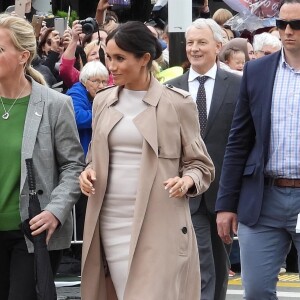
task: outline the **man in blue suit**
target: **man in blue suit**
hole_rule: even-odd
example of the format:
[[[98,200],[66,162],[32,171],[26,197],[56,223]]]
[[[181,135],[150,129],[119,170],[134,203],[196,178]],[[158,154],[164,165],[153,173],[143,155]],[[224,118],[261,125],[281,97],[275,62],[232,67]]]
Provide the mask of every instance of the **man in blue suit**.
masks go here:
[[[231,232],[238,233],[241,252],[242,278],[245,291],[245,300],[276,299],[276,284],[279,271],[293,240],[299,254],[300,246],[300,236],[297,232],[296,227],[300,205],[300,104],[300,0],[284,0],[280,9],[279,18],[276,23],[279,30],[283,46],[283,50],[246,64],[242,81],[241,91],[235,112],[224,159],[216,205],[218,233],[225,243],[231,243]]]

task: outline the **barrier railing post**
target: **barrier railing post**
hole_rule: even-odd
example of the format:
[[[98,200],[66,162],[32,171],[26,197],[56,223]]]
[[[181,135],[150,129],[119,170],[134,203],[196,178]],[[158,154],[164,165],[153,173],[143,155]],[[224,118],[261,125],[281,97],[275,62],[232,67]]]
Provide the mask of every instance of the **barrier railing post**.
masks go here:
[[[77,240],[77,233],[76,216],[76,208],[74,204],[72,213],[73,219],[73,238],[71,242],[71,244],[81,244],[84,242],[81,240]]]

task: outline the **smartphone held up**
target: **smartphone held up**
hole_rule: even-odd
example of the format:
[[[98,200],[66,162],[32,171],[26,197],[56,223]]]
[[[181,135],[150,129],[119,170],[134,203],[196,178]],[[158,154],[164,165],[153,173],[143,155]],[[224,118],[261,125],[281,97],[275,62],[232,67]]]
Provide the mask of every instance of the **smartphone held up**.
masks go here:
[[[54,26],[55,30],[59,32],[60,37],[63,37],[64,33],[67,28],[67,19],[65,18],[54,18]]]

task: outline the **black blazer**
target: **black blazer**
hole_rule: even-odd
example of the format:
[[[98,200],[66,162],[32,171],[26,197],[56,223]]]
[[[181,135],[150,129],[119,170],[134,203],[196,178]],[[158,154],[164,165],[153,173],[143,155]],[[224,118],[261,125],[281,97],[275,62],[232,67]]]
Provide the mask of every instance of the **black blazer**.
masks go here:
[[[190,204],[191,214],[195,213],[199,207],[201,199],[204,199],[207,208],[211,213],[215,213],[215,203],[219,185],[220,174],[221,172],[225,150],[230,129],[233,115],[235,108],[240,87],[241,77],[237,75],[218,68],[217,70],[211,105],[206,128],[203,139],[207,148],[209,154],[215,166],[215,179],[212,183],[207,191],[203,194],[191,199]],[[188,91],[188,81],[189,71],[184,74],[167,82],[166,84],[170,84],[178,88]]]

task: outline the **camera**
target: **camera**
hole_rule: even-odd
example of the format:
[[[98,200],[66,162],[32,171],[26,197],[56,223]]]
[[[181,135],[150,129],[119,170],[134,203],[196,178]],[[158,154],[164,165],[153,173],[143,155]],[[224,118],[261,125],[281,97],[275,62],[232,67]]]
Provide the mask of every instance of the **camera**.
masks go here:
[[[80,24],[82,25],[82,32],[87,35],[91,34],[98,31],[98,25],[95,19],[90,17],[87,18],[83,20],[80,20],[79,23]]]

